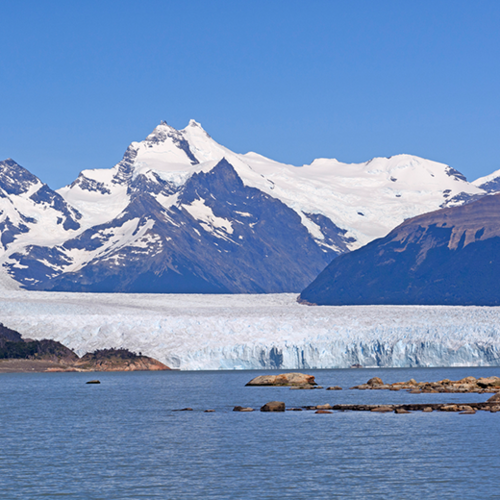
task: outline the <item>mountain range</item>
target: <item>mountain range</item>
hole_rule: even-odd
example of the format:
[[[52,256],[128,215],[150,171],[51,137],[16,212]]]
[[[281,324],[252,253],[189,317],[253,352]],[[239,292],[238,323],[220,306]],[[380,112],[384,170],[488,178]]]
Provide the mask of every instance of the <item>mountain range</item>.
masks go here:
[[[346,262],[348,254],[381,237],[409,218],[443,208],[464,206],[500,189],[500,171],[471,183],[450,166],[409,155],[378,158],[359,164],[346,164],[333,159],[320,159],[299,167],[273,161],[255,153],[237,154],[220,145],[193,119],[185,129],[177,130],[162,121],[144,141],[131,143],[120,162],[110,169],[101,168],[83,171],[73,183],[55,191],[10,158],[0,163],[0,280],[3,286],[29,289],[101,292],[242,293],[301,292],[329,263]]]

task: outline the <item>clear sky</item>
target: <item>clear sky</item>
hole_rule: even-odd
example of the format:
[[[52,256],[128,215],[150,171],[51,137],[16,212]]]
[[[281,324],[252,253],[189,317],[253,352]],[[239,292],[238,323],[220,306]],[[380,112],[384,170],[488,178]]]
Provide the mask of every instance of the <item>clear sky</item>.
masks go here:
[[[254,151],[279,161],[300,165],[319,157],[333,157],[345,162],[363,162],[375,157],[407,153],[450,164],[472,180],[500,168],[500,1],[423,0],[416,2],[393,0],[264,0],[193,0],[39,1],[2,2],[0,57],[0,159],[11,157],[55,189],[74,180],[80,171],[87,168],[109,168],[119,161],[130,142],[143,139],[163,119],[176,128],[184,128],[191,117],[199,121],[215,140],[237,152]]]

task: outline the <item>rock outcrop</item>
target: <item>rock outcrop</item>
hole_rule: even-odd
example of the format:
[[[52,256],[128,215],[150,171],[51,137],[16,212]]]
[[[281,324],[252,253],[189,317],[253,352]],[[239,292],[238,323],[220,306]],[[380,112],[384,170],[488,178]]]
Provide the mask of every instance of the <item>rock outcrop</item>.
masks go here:
[[[246,386],[296,386],[309,387],[316,386],[315,377],[313,376],[300,373],[284,373],[286,374],[272,375],[263,375],[256,377],[246,384]]]
[[[260,409],[261,412],[284,412],[285,410],[285,403],[283,402],[275,401],[271,401],[262,406]]]
[[[403,382],[398,382],[391,384],[384,384],[380,378],[376,377],[371,379],[365,384],[355,386],[351,389],[369,390],[367,389],[382,390],[407,390],[411,393],[415,394],[424,393],[485,393],[500,392],[500,378],[495,376],[486,378],[482,377],[477,379],[475,377],[469,376],[457,381],[446,379],[435,382],[418,382],[413,379]]]
[[[96,351],[92,353],[87,353],[72,365],[80,371],[156,371],[169,370],[170,368],[158,361],[149,357],[136,354],[124,349],[106,349]]]
[[[255,411],[250,407],[235,406],[233,409],[233,411],[240,412],[250,412]]]

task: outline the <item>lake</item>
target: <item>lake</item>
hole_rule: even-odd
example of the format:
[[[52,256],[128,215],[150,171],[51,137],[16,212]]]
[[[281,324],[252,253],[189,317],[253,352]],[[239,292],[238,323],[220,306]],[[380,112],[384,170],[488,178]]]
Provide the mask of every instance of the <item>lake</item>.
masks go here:
[[[372,499],[433,498],[500,498],[500,431],[500,413],[479,412],[474,415],[438,412],[403,415],[362,412],[338,412],[322,415],[309,411],[277,413],[240,413],[231,411],[235,405],[258,407],[276,399],[291,407],[329,403],[377,404],[392,403],[484,402],[488,394],[409,394],[405,392],[348,390],[376,375],[389,383],[414,378],[419,381],[500,375],[500,368],[461,368],[307,370],[321,386],[340,385],[343,391],[298,391],[287,388],[243,387],[251,378],[271,371],[87,373],[0,374],[0,489],[2,499],[68,498],[73,499],[273,499],[277,498],[308,499],[357,498]],[[87,380],[99,378],[101,385],[86,385]],[[194,411],[172,411],[191,406]]]

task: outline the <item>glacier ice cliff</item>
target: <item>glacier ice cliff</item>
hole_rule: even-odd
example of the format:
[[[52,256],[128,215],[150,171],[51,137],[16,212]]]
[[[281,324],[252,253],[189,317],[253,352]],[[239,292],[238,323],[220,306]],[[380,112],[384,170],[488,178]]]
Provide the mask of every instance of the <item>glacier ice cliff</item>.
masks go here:
[[[310,307],[297,304],[295,294],[243,295],[129,294],[107,294],[11,291],[3,290],[0,294],[0,322],[18,331],[26,338],[38,339],[49,338],[62,342],[79,354],[103,348],[122,347],[153,357],[173,368],[184,370],[345,368],[355,364],[372,367],[500,366],[500,307],[426,306],[324,306]]]

